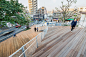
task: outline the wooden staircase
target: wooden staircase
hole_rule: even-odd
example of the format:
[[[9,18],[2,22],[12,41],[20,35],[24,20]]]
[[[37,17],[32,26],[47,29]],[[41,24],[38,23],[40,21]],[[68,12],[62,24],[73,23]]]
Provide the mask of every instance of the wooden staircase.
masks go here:
[[[75,28],[73,32],[70,31],[70,27],[64,27],[58,26],[60,27],[55,27],[49,28],[48,33],[47,33],[42,41],[42,45],[38,48],[36,50],[32,55],[32,57],[86,57],[86,35],[85,37],[86,33],[86,29],[84,28],[85,29],[79,28],[76,27],[76,30]]]

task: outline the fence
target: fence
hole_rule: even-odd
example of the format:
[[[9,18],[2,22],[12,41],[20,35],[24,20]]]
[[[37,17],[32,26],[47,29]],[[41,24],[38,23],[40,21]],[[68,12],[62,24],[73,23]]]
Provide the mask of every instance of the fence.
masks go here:
[[[10,57],[28,57],[32,56],[32,55],[38,47],[42,44],[42,40],[47,32],[48,28],[48,26],[45,30],[44,28],[44,31],[39,34],[34,38],[24,45],[18,50],[16,52],[9,56]]]
[[[21,28],[22,29],[17,30],[19,29],[15,29],[18,31],[15,31],[15,32],[5,36],[1,37],[0,38],[0,42],[1,42],[7,39],[12,36],[13,36],[14,33],[18,33],[26,29],[23,25]],[[23,29],[23,27],[24,27],[24,28]]]
[[[53,23],[49,23],[48,26],[71,26],[71,23],[55,23],[51,22]],[[76,24],[79,25],[79,23]]]

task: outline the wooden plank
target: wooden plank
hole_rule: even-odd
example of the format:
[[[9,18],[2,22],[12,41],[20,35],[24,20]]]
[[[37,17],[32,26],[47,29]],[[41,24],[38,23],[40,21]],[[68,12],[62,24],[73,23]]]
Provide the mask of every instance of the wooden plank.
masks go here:
[[[56,55],[54,54],[58,54],[60,50],[61,51],[65,46],[66,45],[72,40],[68,40],[66,41],[57,48],[52,52],[50,53],[49,57],[52,57]]]
[[[64,39],[65,38],[68,36],[66,34],[66,37],[65,35],[63,39],[60,39],[62,40],[57,43],[55,44],[57,45],[55,45],[50,49],[40,56],[40,57],[44,57],[43,56],[45,57],[48,56],[51,52],[59,46],[61,45],[59,44],[62,44]],[[68,33],[67,32],[67,34],[68,34]]]
[[[56,29],[53,28],[53,30],[50,30],[52,31],[46,34],[48,36],[45,36],[43,40],[41,41],[43,41],[55,34],[61,30],[63,30],[58,28]],[[52,33],[53,32],[55,33]]]
[[[74,43],[74,41],[76,42],[75,39],[77,39],[76,37],[79,36],[77,35],[78,32],[73,37],[70,37],[74,39],[71,39],[71,41],[56,56],[61,57],[61,56],[64,56],[65,57],[67,53],[68,54],[68,53],[70,54],[69,52],[74,45],[73,43]],[[65,50],[66,48],[67,50]],[[73,46],[71,47],[71,46]],[[77,36],[76,35],[77,35]],[[75,36],[76,36],[76,37]],[[72,45],[73,44],[73,45]],[[71,47],[71,48],[70,47]]]
[[[84,56],[82,57],[86,57],[86,51],[85,49]]]
[[[85,45],[81,53],[83,56],[84,57],[84,53],[86,49],[86,42]]]
[[[78,41],[75,37],[71,37],[74,38],[64,47],[63,52],[61,50],[62,53],[58,56],[60,57],[64,57],[62,56],[66,57],[66,56],[72,48],[76,46],[78,42]],[[76,33],[76,35],[77,35],[77,34]],[[75,36],[75,35],[74,34],[74,36]]]
[[[58,41],[56,41],[56,39],[59,39],[57,37],[54,42],[51,42],[51,43],[47,44],[47,46],[40,51],[38,51],[38,53],[36,53],[36,55],[34,55],[33,57],[36,56],[42,52],[42,50],[44,50],[45,49],[46,50],[46,48],[48,48],[48,46],[50,46],[51,44],[54,45],[54,44],[52,44],[53,43],[56,41],[57,43]],[[62,31],[57,34],[59,35],[59,33],[61,33],[62,32],[63,33],[63,31]],[[64,29],[66,33],[67,31],[66,31],[67,29],[66,30]],[[54,37],[56,36],[54,35]],[[69,31],[68,32],[69,32]],[[61,34],[62,35],[62,34]],[[52,46],[51,47],[52,47]],[[48,49],[47,50],[48,50]],[[44,51],[43,52],[44,52]]]
[[[74,32],[73,35],[70,36],[68,39],[67,38],[65,42],[67,41],[70,41],[56,56],[56,57],[60,55],[60,56],[62,56],[62,54],[66,53],[66,51],[69,49],[72,43],[70,43],[72,39],[73,41],[74,37],[77,33],[75,33],[77,30]],[[70,43],[70,44],[69,43]]]
[[[63,30],[68,29],[64,27],[59,33],[57,33],[50,37],[41,43],[45,44],[45,43],[50,41],[56,37],[59,36],[60,32],[62,34],[63,32]],[[53,33],[54,33],[54,32],[53,31]]]
[[[77,46],[72,48],[74,51],[73,50],[70,56],[70,57],[74,57],[72,56],[76,57],[76,56],[78,53],[77,49],[78,50],[79,50],[83,42],[83,39],[85,39],[81,37],[78,44],[76,45]]]
[[[82,47],[80,49],[76,57],[79,57],[84,46],[86,42],[86,38],[84,39],[85,41],[83,41]]]

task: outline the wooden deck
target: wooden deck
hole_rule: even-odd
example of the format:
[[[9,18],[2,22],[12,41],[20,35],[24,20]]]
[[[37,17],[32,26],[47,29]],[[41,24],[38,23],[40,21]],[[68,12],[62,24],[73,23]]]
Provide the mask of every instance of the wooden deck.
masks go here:
[[[20,33],[17,34],[17,37],[14,38],[12,37],[0,43],[0,57],[7,57],[13,53],[21,47],[30,40],[37,36],[40,32],[36,32],[34,31],[34,27],[34,26],[30,28],[32,29],[25,31],[24,31]],[[41,30],[41,27],[39,27],[39,30]],[[44,28],[44,27],[43,26],[43,28]]]
[[[73,32],[70,32],[70,27],[62,27],[58,26],[60,27],[55,27],[49,28],[48,32],[45,37],[42,41],[42,45],[38,48],[36,50],[32,56],[33,57],[86,57],[86,28],[82,29],[83,28],[78,28],[76,27]]]

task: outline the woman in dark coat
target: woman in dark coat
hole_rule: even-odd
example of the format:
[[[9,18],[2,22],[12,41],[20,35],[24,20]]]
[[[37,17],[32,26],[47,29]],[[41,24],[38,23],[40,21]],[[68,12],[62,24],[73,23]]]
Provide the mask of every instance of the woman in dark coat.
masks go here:
[[[78,20],[74,19],[71,24],[71,33],[75,27],[77,23],[77,21]]]

